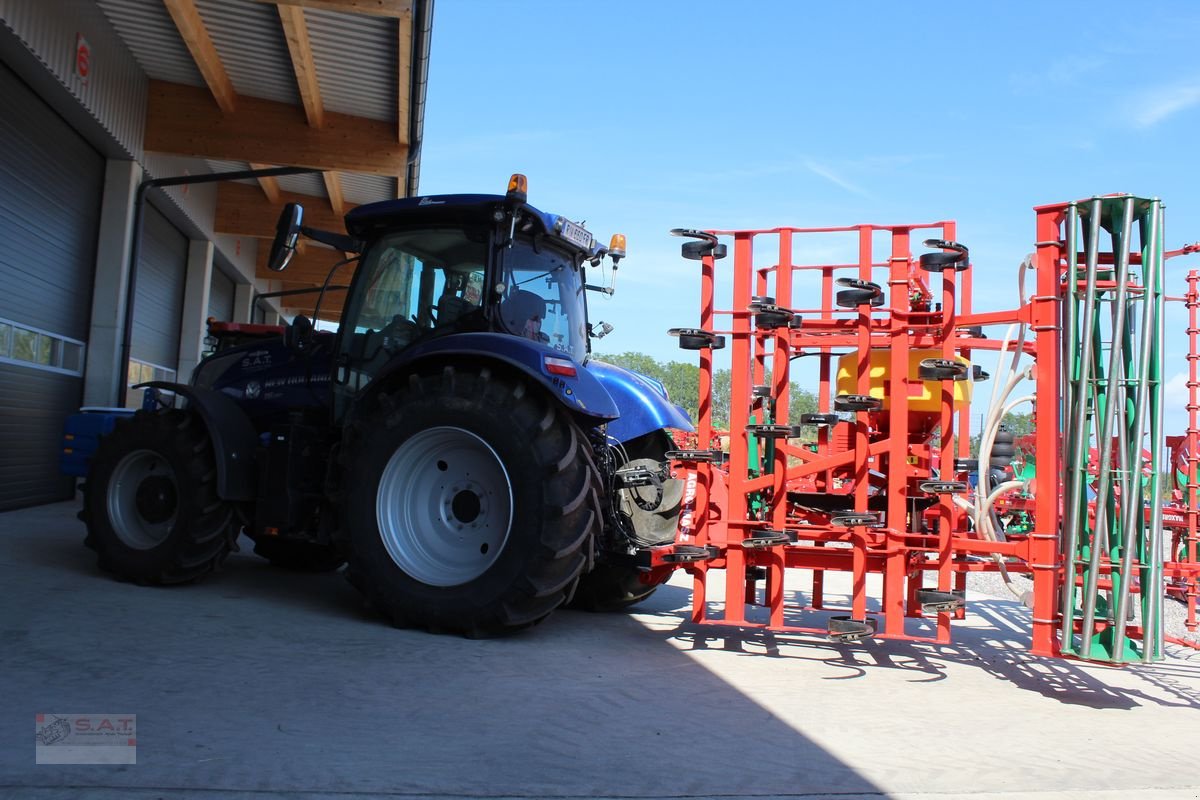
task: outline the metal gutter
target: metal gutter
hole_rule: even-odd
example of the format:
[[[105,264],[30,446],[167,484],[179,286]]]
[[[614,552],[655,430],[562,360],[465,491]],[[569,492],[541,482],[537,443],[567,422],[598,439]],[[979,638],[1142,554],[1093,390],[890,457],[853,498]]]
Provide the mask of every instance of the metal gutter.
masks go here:
[[[409,153],[406,172],[404,197],[416,196],[419,184],[421,147],[422,147],[429,60],[431,46],[434,0],[417,0],[414,6],[413,31],[413,52],[410,78]]]

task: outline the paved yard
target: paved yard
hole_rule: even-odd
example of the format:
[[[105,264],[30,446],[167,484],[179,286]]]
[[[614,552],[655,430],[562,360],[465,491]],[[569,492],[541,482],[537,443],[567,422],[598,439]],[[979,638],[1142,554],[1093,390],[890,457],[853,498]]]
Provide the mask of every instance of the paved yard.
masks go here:
[[[370,613],[340,575],[309,576],[283,572],[248,554],[236,554],[223,572],[195,586],[158,589],[119,584],[97,571],[71,503],[0,514],[0,795],[6,798],[393,797],[837,797],[1200,798],[1200,656],[1173,648],[1176,657],[1150,668],[1112,669],[1028,657],[1026,612],[1011,600],[972,597],[970,618],[950,648],[877,641],[856,647],[692,625],[684,620],[689,591],[684,575],[628,616],[562,612],[523,636],[475,642],[389,628]],[[137,714],[137,765],[34,765],[34,718],[37,713]]]

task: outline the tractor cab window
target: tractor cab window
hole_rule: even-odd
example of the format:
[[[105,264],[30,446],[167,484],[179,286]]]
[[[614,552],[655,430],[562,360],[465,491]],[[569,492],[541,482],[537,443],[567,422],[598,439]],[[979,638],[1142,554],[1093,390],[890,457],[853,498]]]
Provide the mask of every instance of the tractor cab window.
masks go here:
[[[545,244],[519,238],[506,250],[504,292],[500,299],[498,315],[502,325],[509,333],[543,343],[572,357],[582,363],[587,356],[586,311],[581,276],[574,259],[567,252]]]
[[[341,346],[353,375],[344,377],[357,386],[362,385],[394,354],[423,338],[453,330],[481,329],[485,325],[481,309],[487,248],[486,230],[432,229],[393,233],[375,242],[364,256],[342,324],[343,338]]]

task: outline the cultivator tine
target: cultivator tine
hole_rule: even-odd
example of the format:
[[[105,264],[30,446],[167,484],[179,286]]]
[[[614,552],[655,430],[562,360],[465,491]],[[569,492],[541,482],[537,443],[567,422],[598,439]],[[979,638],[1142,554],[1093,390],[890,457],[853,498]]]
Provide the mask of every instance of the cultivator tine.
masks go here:
[[[874,620],[866,619],[857,619],[847,616],[832,616],[828,622],[828,637],[831,641],[839,643],[856,643],[873,637],[876,631]]]

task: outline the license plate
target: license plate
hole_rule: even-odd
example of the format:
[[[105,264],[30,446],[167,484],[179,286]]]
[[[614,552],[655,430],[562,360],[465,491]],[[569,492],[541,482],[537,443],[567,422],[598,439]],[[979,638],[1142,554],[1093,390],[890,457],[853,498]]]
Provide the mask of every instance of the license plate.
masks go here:
[[[559,234],[567,240],[578,245],[583,248],[590,249],[593,242],[593,237],[585,228],[569,221],[564,220],[562,229]]]

